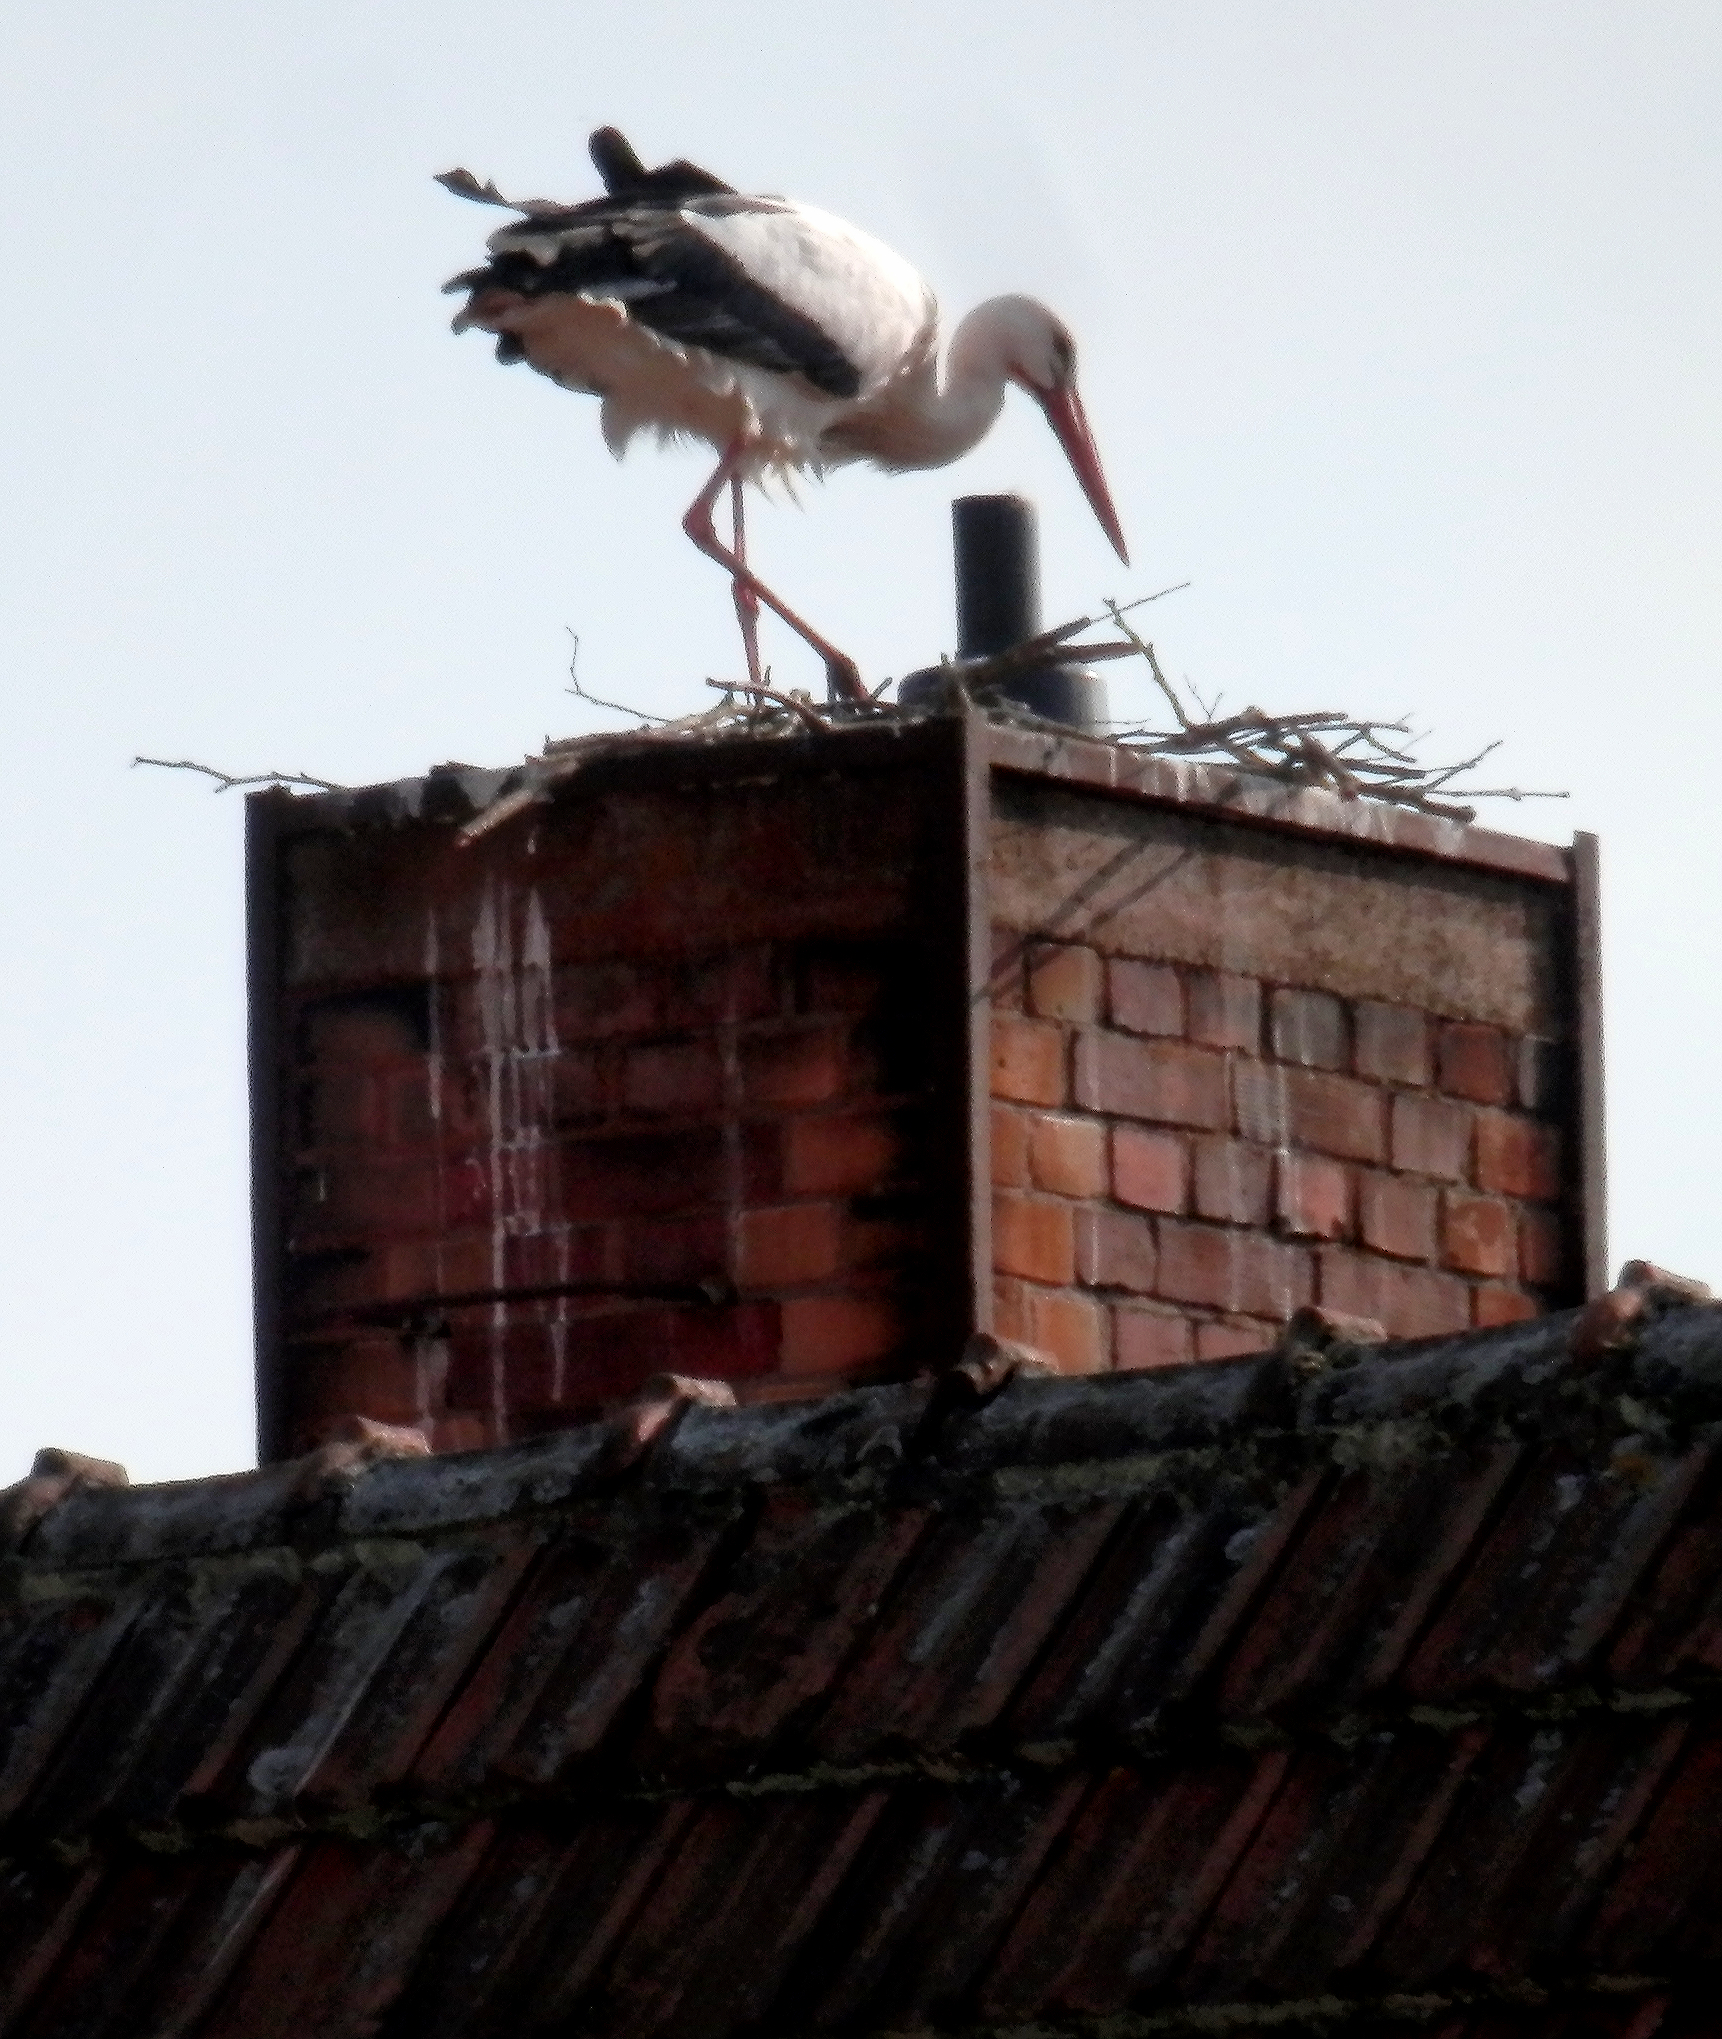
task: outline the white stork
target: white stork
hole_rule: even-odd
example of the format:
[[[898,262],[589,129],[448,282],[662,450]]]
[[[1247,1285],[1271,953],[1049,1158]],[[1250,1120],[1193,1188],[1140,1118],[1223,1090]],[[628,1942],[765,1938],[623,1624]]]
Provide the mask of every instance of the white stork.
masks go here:
[[[490,261],[446,286],[469,293],[453,329],[477,326],[498,336],[498,360],[523,360],[566,388],[600,396],[603,437],[618,458],[641,428],[709,442],[721,458],[683,520],[688,537],[730,573],[751,683],[760,684],[757,609],[768,606],[823,659],[834,696],[867,701],[856,667],[748,569],[741,498],[744,481],[814,472],[862,458],[891,472],[943,465],[975,447],[994,423],[1012,382],[1042,406],[1106,535],[1127,563],[1126,546],[1076,388],[1074,340],[1059,319],[1036,300],[1015,294],[986,301],[959,323],[941,362],[937,303],[921,277],[892,250],[837,218],[783,198],[742,195],[685,160],[648,171],[616,129],[599,129],[589,143],[608,196],[578,204],[509,199],[461,169],[438,179],[454,193],[525,215],[489,237]],[[711,514],[726,486],[732,495],[733,545],[720,541]]]

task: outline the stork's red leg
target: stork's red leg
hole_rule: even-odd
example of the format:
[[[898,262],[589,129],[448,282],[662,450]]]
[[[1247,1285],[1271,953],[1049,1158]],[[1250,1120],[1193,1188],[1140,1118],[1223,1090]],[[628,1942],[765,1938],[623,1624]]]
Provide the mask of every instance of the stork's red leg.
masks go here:
[[[757,687],[764,683],[759,651],[758,636],[759,599],[743,577],[737,576],[732,579],[732,591],[743,642],[750,682]],[[744,513],[744,484],[739,476],[732,475],[730,482],[733,528],[733,553],[745,574],[747,558]]]
[[[722,543],[713,524],[712,512],[720,494],[737,476],[748,444],[738,440],[728,448],[714,473],[684,517],[683,528],[697,548],[724,567],[731,577],[739,599],[742,591],[771,610],[813,649],[826,666],[829,686],[834,697],[863,704],[870,699],[854,661],[821,636],[748,569],[744,561]]]

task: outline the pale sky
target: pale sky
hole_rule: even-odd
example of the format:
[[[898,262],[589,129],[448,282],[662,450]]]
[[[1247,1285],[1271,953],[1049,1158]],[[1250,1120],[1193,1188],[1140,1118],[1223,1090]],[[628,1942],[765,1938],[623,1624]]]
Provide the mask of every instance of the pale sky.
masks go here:
[[[954,493],[1023,488],[1041,503],[1049,618],[1188,578],[1193,587],[1150,613],[1164,662],[1232,704],[1416,714],[1453,756],[1498,737],[1503,781],[1571,790],[1570,801],[1486,810],[1488,824],[1563,841],[1584,827],[1604,840],[1613,1249],[1718,1278],[1716,1061],[1722,387],[1722,9],[1705,4],[1421,0],[813,6],[310,0],[270,8],[10,2],[0,29],[0,160],[11,230],[3,360],[4,1006],[0,1022],[2,1483],[48,1442],[118,1458],[144,1479],[244,1466],[252,1455],[240,805],[184,777],[127,770],[134,752],[368,783],[453,758],[491,765],[603,720],[564,693],[570,629],[589,687],[671,713],[706,704],[702,678],[739,670],[728,591],[677,528],[704,463],[639,447],[619,469],[601,447],[594,407],[450,334],[440,286],[500,219],[444,194],[430,175],[459,163],[515,192],[589,196],[588,129],[618,123],[651,162],[687,154],[739,186],[805,198],[882,236],[926,273],[953,319],[986,294],[1025,289],[1053,303],[1080,337],[1085,397],[1134,554],[1118,567],[1033,409],[1017,401],[982,449],[948,471],[892,481],[853,471],[751,521],[758,564],[878,681],[952,648],[947,506]],[[818,683],[800,647],[770,636],[780,680]]]

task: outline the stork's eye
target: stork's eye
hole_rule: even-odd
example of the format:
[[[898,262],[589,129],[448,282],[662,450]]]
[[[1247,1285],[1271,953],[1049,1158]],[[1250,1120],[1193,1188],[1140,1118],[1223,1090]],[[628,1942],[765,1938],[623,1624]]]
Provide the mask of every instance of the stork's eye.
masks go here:
[[[1061,331],[1054,334],[1052,344],[1053,359],[1059,382],[1067,381],[1074,372],[1075,364],[1075,346],[1069,335]]]

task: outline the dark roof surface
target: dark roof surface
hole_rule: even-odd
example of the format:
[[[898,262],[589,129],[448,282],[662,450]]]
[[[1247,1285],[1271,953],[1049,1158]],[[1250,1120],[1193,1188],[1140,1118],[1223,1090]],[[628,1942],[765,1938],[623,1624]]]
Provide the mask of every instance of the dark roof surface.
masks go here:
[[[5,1562],[0,1661],[0,2032],[36,2039],[89,2035],[690,2035],[959,2030],[1431,2032],[1445,2039],[1714,2033],[1722,2028],[1722,1476],[1722,1310],[1696,1306],[1655,1320],[1635,1346],[1585,1371],[1567,1357],[1568,1319],[1383,1352],[1304,1375],[1281,1357],[1083,1381],[1018,1379],[978,1406],[916,1383],[775,1408],[687,1409],[645,1446],[639,1415],[482,1455],[384,1463],[319,1489],[301,1463],[229,1480],[73,1495]]]

